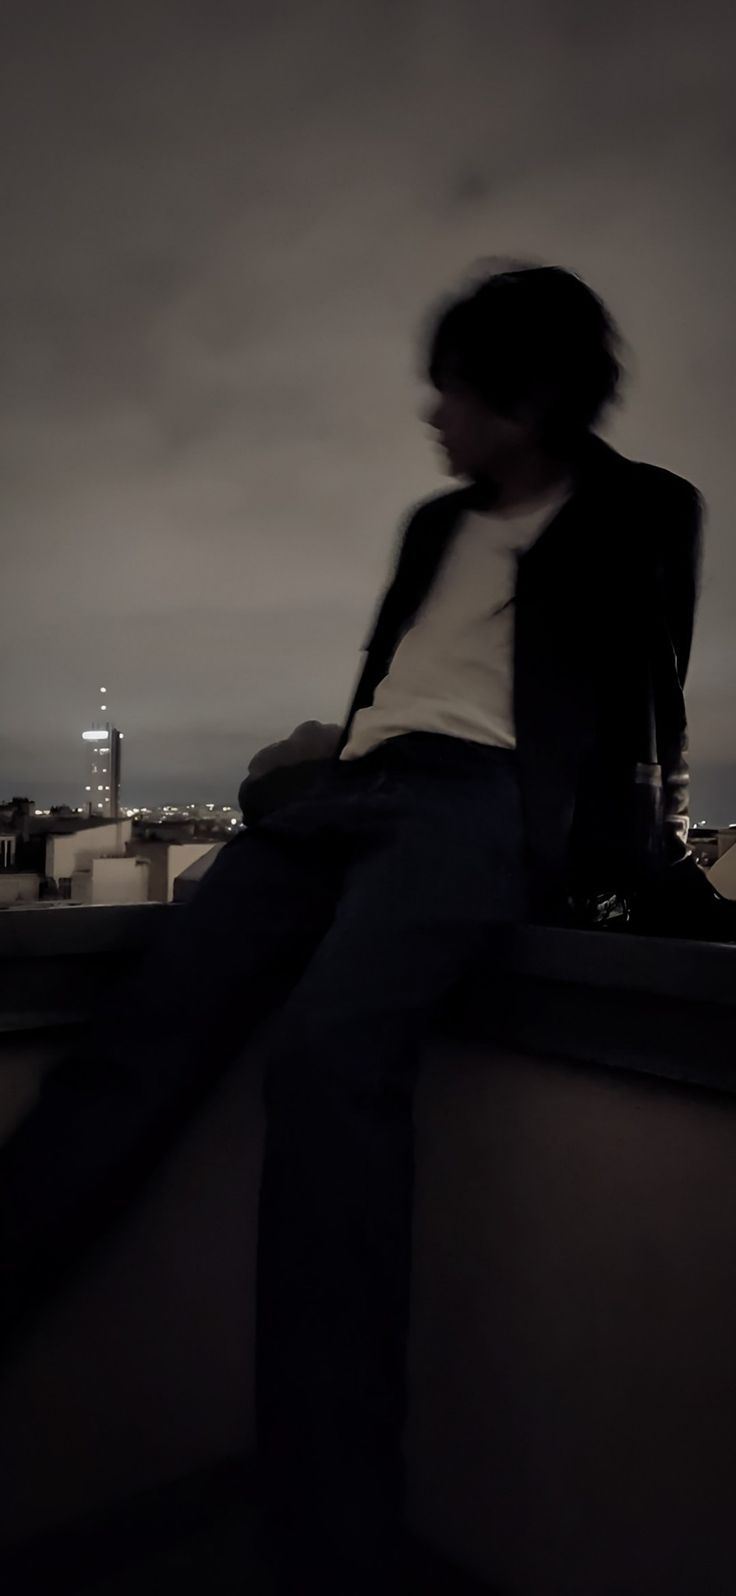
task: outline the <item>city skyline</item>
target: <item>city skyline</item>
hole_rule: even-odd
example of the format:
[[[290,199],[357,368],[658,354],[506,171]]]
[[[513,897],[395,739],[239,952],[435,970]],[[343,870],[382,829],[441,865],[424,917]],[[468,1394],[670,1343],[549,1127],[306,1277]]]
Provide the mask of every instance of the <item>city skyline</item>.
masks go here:
[[[611,306],[630,348],[624,405],[604,433],[623,453],[650,460],[693,480],[706,498],[706,563],[688,687],[694,815],[728,823],[736,814],[736,654],[731,643],[736,547],[731,531],[735,224],[731,202],[736,14],[708,1],[698,12],[630,1],[600,17],[575,0],[525,4],[499,17],[468,0],[388,7],[370,0],[252,14],[226,0],[216,13],[178,5],[60,8],[44,0],[6,20],[0,101],[8,179],[2,278],[5,626],[0,641],[0,786],[49,802],[79,802],[79,729],[89,712],[89,683],[115,682],[115,721],[126,730],[123,793],[142,803],[233,799],[253,754],[306,719],[343,720],[369,622],[388,576],[399,527],[410,504],[447,486],[421,417],[420,338],[428,310],[481,259],[498,253],[553,261],[580,272]]]
[[[240,812],[237,795],[238,787],[246,773],[245,767],[231,789],[227,790],[227,782],[192,780],[188,787],[184,782],[178,791],[171,790],[175,784],[166,778],[152,779],[144,792],[127,793],[123,785],[120,810],[122,816],[148,809],[162,809],[167,806],[183,810],[189,807],[210,805],[224,811],[229,808]],[[692,802],[690,808],[690,823],[718,827],[736,826],[736,791],[731,809],[725,796],[730,789],[730,769],[709,774],[694,770],[691,779]],[[53,805],[67,805],[72,809],[80,808],[79,783],[52,781],[35,783],[33,789],[7,783],[0,795],[0,801],[16,796],[31,798],[40,810],[48,810]],[[266,737],[263,745],[275,739]]]
[[[116,769],[117,783],[114,800],[105,800],[104,791],[110,792],[110,782],[105,789],[99,783],[96,789],[103,793],[103,801],[91,799],[92,783],[84,783],[82,803],[76,794],[63,797],[57,796],[64,783],[37,783],[45,801],[16,785],[6,796],[33,798],[37,813],[48,813],[53,806],[65,806],[75,811],[93,813],[98,809],[114,817],[118,810],[121,818],[154,811],[159,812],[169,809],[180,814],[188,810],[216,810],[225,814],[233,809],[240,813],[236,790],[243,776],[238,777],[235,796],[232,802],[225,803],[221,793],[216,798],[200,795],[194,798],[168,793],[163,797],[163,778],[159,778],[155,793],[152,789],[138,799],[126,797],[120,783],[121,760],[118,740],[117,744]],[[723,786],[718,781],[711,783],[710,793],[701,773],[695,771],[691,780],[691,826],[736,826],[736,820],[727,819]],[[125,737],[109,722],[101,723],[99,715],[95,720],[95,727],[105,726],[108,749],[104,756],[108,759],[110,738],[121,740]],[[87,758],[82,774],[88,774],[90,740],[94,737],[92,729],[81,732]],[[110,696],[107,687],[100,687],[100,714],[109,713],[106,701]],[[90,757],[97,759],[100,748],[96,739]],[[97,768],[94,764],[92,781],[96,782]],[[266,739],[265,745],[274,739]],[[736,816],[736,803],[733,812]]]

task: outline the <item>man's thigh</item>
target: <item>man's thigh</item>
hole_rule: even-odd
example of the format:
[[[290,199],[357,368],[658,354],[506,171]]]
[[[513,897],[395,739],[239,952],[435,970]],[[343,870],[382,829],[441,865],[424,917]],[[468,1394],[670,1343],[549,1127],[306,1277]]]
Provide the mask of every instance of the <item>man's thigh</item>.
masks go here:
[[[121,1027],[111,1043],[117,1054],[131,1036],[137,1036],[149,1052],[149,1041],[161,1048],[160,1069],[176,1046],[205,1047],[211,1065],[218,1045],[233,1047],[246,1039],[254,1026],[285,998],[332,921],[339,888],[339,872],[325,843],[310,846],[306,838],[279,838],[255,827],[240,834],[221,851],[190,903],[167,910],[160,934],[154,939],[133,979],[120,990]]]
[[[457,804],[419,804],[372,848],[363,833],[357,854],[346,870],[334,918],[279,1013],[272,1031],[275,1057],[286,1052],[304,1060],[331,1059],[352,1074],[371,1073],[380,1059],[402,1070],[406,1046],[426,1031],[453,991],[478,961],[491,956],[500,929],[524,917],[526,898],[521,827],[509,811],[508,823],[472,825],[474,809],[459,796]]]

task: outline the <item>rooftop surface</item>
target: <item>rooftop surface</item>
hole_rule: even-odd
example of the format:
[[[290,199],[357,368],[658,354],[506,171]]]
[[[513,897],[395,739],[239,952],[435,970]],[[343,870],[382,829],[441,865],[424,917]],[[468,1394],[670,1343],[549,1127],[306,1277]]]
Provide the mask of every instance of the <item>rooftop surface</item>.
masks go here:
[[[733,1596],[730,1498],[733,1478],[734,1200],[736,946],[528,925],[505,935],[444,1016],[418,1105],[418,1245],[415,1258],[415,1416],[411,1452],[419,1593],[434,1596]],[[5,1493],[39,1529],[0,1566],[2,1591],[107,1596],[271,1591],[256,1549],[243,1461],[202,1469],[202,1457],[227,1455],[232,1437],[249,1439],[248,1380],[260,1114],[257,1079],[246,1069],[214,1103],[98,1272],[59,1308],[9,1405],[17,1442],[0,1441],[21,1466]],[[0,915],[0,1071],[6,1127],[29,1107],[38,1080],[107,983],[134,966],[166,915],[186,914],[185,904],[16,909]],[[160,1489],[129,1494],[159,1448]],[[79,1502],[101,1500],[101,1477],[110,1507],[80,1514]]]

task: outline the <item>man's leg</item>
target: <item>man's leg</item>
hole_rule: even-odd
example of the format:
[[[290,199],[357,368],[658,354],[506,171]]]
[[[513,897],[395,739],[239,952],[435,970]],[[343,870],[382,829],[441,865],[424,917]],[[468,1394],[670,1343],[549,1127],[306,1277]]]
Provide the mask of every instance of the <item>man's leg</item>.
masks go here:
[[[135,1193],[177,1135],[177,1131],[244,1046],[259,1023],[287,996],[333,917],[337,885],[326,845],[301,834],[276,839],[255,828],[239,835],[222,850],[191,903],[168,911],[164,933],[146,954],[140,972],[99,1005],[78,1045],[46,1078],[38,1104],[0,1151],[0,1336],[8,1351],[56,1283],[64,1279]]]
[[[404,1469],[401,1440],[406,1413],[406,1352],[409,1318],[413,1175],[412,1099],[421,1042],[436,1013],[500,924],[522,918],[524,907],[521,825],[513,767],[487,763],[484,781],[415,778],[394,788],[394,824],[387,826],[391,787],[375,802],[373,835],[369,800],[353,812],[355,852],[333,923],[277,1019],[268,1040],[264,1095],[268,1124],[260,1200],[257,1293],[256,1407],[263,1522],[285,1593],[387,1592],[404,1514]]]

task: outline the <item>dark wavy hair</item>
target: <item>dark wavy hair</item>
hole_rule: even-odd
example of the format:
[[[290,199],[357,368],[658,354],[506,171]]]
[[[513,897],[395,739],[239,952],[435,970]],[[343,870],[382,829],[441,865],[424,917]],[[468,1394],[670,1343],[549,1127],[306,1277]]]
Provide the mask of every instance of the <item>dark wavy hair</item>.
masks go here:
[[[470,388],[501,415],[512,415],[519,402],[532,403],[539,420],[539,435],[550,448],[565,448],[594,427],[607,407],[620,399],[620,385],[625,372],[620,359],[623,342],[619,329],[600,298],[575,273],[553,266],[515,262],[476,281],[459,297],[446,301],[435,311],[425,337],[425,374],[437,389],[457,381]]]

